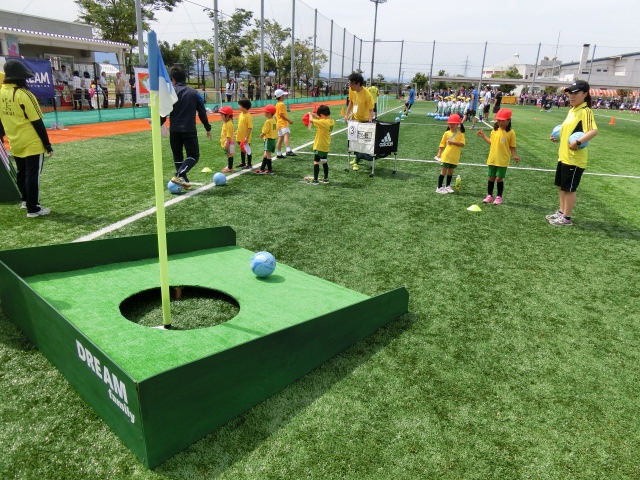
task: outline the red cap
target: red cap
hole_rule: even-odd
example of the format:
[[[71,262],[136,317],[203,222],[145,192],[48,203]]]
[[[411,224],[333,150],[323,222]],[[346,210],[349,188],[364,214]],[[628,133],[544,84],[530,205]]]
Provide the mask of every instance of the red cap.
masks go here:
[[[460,115],[456,114],[453,114],[449,116],[447,122],[449,124],[459,124],[461,123],[461,119]]]
[[[275,114],[276,110],[275,106],[271,104],[269,104],[264,107],[265,112],[273,114]]]
[[[502,108],[495,114],[494,118],[496,121],[499,120],[507,120],[511,119],[512,115],[512,110],[507,108]]]
[[[228,115],[233,115],[233,109],[229,106],[222,106],[218,111],[218,113]]]

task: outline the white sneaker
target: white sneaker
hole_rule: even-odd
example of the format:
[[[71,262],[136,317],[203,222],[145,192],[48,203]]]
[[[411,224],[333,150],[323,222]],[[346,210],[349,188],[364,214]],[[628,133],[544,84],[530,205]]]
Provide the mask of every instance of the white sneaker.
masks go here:
[[[447,192],[445,187],[441,187],[436,189],[436,193],[441,194],[446,194],[449,192]]]
[[[26,201],[22,201],[20,207],[21,209],[25,209],[27,208],[27,204]]]
[[[39,211],[31,213],[26,213],[27,218],[33,218],[41,216],[47,215],[52,211],[48,208],[41,207]]]
[[[446,193],[454,193],[454,189],[449,186],[447,186],[445,187]]]

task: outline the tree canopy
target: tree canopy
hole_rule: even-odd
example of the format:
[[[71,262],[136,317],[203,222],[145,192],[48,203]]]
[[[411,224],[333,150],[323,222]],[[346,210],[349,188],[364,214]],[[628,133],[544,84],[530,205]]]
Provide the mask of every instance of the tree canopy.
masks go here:
[[[92,26],[97,29],[103,39],[125,43],[133,46],[137,44],[137,30],[135,6],[135,0],[74,0],[80,9],[78,20]],[[160,10],[172,11],[177,4],[183,0],[140,0],[141,6],[142,26],[143,30],[149,31],[149,22],[156,20],[154,12]]]

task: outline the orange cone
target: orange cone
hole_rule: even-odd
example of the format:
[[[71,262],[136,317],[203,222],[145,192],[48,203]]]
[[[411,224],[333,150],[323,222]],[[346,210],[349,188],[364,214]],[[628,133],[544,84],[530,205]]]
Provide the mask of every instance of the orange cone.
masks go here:
[[[615,118],[616,117],[612,116],[610,121],[609,124],[610,125],[615,125]]]

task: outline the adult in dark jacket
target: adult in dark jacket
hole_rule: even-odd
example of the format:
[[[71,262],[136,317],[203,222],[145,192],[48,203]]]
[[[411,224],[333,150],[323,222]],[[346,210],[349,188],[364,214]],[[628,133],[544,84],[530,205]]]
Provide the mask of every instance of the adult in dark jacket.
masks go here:
[[[200,153],[195,118],[197,114],[206,131],[208,139],[212,140],[211,126],[208,120],[203,99],[197,91],[185,84],[186,76],[182,68],[173,66],[169,73],[173,86],[178,98],[170,115],[170,145],[172,150],[176,172],[171,182],[177,183],[188,189],[191,185],[188,182],[187,174],[199,160]],[[167,117],[161,117],[161,124],[165,123]]]

